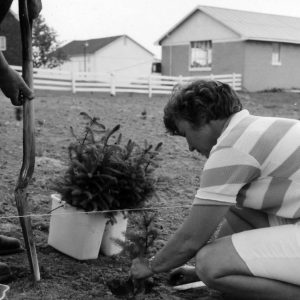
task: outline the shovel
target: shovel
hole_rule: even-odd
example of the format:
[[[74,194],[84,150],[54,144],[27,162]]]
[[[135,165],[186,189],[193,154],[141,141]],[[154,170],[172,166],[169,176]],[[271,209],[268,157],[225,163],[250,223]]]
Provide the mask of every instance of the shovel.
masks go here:
[[[24,99],[23,110],[23,160],[15,191],[15,199],[21,225],[29,262],[34,281],[35,282],[40,281],[40,274],[38,262],[33,235],[31,224],[31,219],[28,215],[28,209],[27,188],[30,180],[31,180],[34,169],[35,159],[35,149],[34,126],[34,112],[33,101],[29,101],[28,99]],[[28,9],[28,0],[19,0],[19,12],[22,43],[22,55],[23,59],[22,66],[22,74],[25,81],[30,88],[33,89],[33,73],[32,50],[32,19],[29,18]]]

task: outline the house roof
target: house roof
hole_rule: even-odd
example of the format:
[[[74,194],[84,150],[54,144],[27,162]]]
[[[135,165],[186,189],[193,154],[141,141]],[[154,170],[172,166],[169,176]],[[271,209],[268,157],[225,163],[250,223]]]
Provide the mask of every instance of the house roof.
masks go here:
[[[88,54],[92,54],[99,50],[103,48],[114,41],[122,37],[127,37],[139,46],[152,55],[154,54],[148,50],[144,47],[126,35],[120,35],[116,36],[113,36],[101,38],[84,40],[74,40],[59,48],[59,50],[64,52],[65,53],[69,56],[82,55],[83,51],[84,45],[87,41],[89,47],[86,47],[86,53]]]
[[[18,22],[19,20],[19,15],[14,12],[14,11],[10,9],[9,11]]]
[[[5,10],[0,12],[0,19],[1,21],[6,18],[8,18],[6,17],[10,14],[11,15],[19,22],[19,18],[18,14],[17,14],[12,10],[10,9],[6,12]]]
[[[300,44],[300,18],[287,16],[269,14],[223,8],[207,6],[198,6],[160,38],[157,42],[159,44],[180,26],[189,18],[197,12],[200,11],[211,17],[236,33],[244,40],[250,40],[273,41]]]
[[[121,37],[120,34],[119,36],[115,36],[102,38],[95,39],[81,40],[74,40],[59,48],[68,55],[72,56],[75,55],[82,55],[83,51],[84,45],[87,41],[89,47],[86,47],[86,53],[90,54],[95,52],[109,44],[120,37]]]

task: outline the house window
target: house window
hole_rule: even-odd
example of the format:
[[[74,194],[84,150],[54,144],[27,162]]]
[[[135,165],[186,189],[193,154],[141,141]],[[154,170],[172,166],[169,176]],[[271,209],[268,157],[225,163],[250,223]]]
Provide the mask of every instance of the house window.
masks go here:
[[[281,65],[281,47],[280,43],[272,43],[272,65]]]
[[[210,69],[211,68],[212,58],[212,42],[210,41],[192,41],[190,45],[190,50],[191,48],[190,55],[190,69],[193,70],[206,69]]]
[[[4,36],[0,36],[0,49],[1,51],[5,51],[6,49],[6,37]]]

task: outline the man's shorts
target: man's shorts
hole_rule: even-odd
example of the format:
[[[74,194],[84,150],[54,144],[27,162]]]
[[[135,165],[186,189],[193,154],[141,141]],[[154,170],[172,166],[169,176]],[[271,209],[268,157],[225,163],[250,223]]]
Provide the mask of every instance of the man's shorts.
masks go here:
[[[235,234],[232,235],[232,241],[235,248],[242,259],[246,264],[253,275],[257,277],[261,277],[285,282],[297,285],[300,285],[300,221],[291,225],[289,220],[270,216],[269,221],[271,227],[246,231]]]

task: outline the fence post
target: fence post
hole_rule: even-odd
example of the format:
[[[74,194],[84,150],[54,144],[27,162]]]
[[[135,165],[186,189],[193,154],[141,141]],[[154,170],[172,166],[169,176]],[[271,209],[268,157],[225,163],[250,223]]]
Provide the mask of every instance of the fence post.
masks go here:
[[[152,96],[152,76],[150,73],[148,81],[148,95],[150,99]]]
[[[111,87],[110,85],[111,91],[111,96],[115,96],[116,94],[116,87],[115,78],[115,74],[113,73],[109,74],[111,75]]]
[[[234,72],[232,75],[232,87],[234,91],[236,88],[236,75]]]
[[[76,92],[76,75],[73,69],[71,72],[71,78],[72,92],[74,95]]]
[[[183,82],[183,76],[181,75],[179,75],[178,82],[181,86]]]

